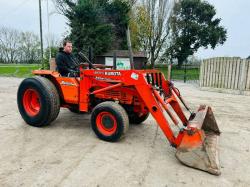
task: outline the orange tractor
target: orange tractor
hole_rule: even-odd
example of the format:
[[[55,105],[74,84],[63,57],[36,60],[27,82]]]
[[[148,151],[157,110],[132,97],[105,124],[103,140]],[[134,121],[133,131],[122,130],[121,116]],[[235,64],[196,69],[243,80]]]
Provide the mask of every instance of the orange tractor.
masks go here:
[[[65,107],[73,112],[80,113],[91,113],[91,126],[97,137],[105,141],[117,141],[126,134],[130,123],[134,123],[139,124],[146,120],[150,113],[154,118],[170,143],[170,145],[177,149],[176,156],[179,161],[188,166],[209,172],[215,175],[220,175],[220,169],[218,151],[218,139],[220,132],[211,109],[209,106],[200,106],[196,113],[192,113],[185,103],[178,90],[170,81],[165,79],[164,75],[159,70],[119,70],[108,66],[93,64],[86,59],[87,63],[83,63],[79,65],[80,74],[79,77],[62,77],[57,71],[43,70],[37,70],[33,71],[34,77],[24,79],[20,85],[18,90],[17,99],[19,111],[25,122],[31,126],[40,127],[47,125],[54,121],[57,117],[59,113],[60,107]],[[172,130],[171,125],[175,125],[179,129],[177,133]]]

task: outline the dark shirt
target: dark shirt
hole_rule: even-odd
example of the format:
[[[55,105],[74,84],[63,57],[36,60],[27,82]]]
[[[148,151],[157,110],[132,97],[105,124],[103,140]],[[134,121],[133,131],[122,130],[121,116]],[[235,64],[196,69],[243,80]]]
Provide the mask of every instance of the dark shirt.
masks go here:
[[[75,62],[73,55],[65,52],[61,49],[59,49],[59,51],[56,57],[56,59],[57,71],[63,76],[67,76],[72,73],[77,72],[78,70],[77,64]]]

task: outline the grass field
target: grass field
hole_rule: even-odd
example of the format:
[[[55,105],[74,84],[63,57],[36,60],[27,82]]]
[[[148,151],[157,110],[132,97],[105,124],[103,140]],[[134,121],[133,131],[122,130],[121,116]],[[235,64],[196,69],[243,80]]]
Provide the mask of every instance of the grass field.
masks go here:
[[[199,76],[200,72],[199,68],[194,68],[190,69],[187,69],[186,74],[186,80],[199,80]],[[184,80],[185,70],[183,69],[172,68],[172,75],[171,79],[174,80]],[[162,71],[165,75],[167,78],[168,73],[168,69],[167,67],[165,68],[166,67],[162,67],[160,68],[156,68]]]
[[[36,64],[31,64],[33,65],[27,64],[0,64],[0,76],[13,77],[28,77],[32,76],[32,74],[31,72],[36,69],[39,69],[40,67],[40,65]]]
[[[0,64],[0,76],[17,77],[28,77],[32,76],[32,70],[39,69],[40,69],[41,66],[38,64],[31,64],[33,65],[27,64]],[[198,80],[199,78],[199,68],[193,68],[191,69],[187,69],[186,76],[186,80]],[[175,80],[184,80],[184,69],[180,69],[172,68],[172,79]],[[158,69],[164,73],[167,79],[168,69],[167,67],[159,67]]]

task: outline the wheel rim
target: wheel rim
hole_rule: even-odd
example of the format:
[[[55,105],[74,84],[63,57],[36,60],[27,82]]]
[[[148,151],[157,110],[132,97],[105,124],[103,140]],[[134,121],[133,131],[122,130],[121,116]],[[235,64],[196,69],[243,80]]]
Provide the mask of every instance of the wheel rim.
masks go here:
[[[32,89],[27,89],[24,94],[23,99],[23,105],[26,112],[29,116],[34,116],[38,114],[41,108],[40,98],[38,92],[36,90]]]
[[[117,123],[116,119],[111,113],[107,112],[102,112],[100,113],[99,113],[96,119],[97,129],[98,127],[99,132],[106,136],[108,136],[112,135],[116,132],[117,128]]]

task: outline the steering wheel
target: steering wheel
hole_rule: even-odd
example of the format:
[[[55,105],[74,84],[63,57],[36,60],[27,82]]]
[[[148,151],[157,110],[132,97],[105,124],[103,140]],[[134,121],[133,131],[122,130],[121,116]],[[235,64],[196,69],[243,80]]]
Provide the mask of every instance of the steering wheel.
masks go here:
[[[89,64],[89,68],[92,69],[96,69],[93,65],[91,61],[81,52],[78,53],[78,54],[80,58],[84,61],[85,61]],[[82,64],[81,62],[80,65]]]

